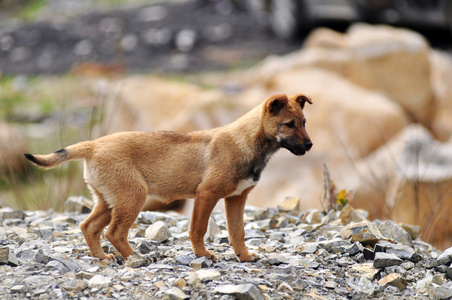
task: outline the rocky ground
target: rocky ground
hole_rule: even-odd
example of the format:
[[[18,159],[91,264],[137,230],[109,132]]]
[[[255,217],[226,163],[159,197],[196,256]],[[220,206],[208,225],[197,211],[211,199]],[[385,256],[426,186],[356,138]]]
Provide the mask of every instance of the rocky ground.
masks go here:
[[[277,40],[248,13],[243,9],[234,6],[228,1],[222,1],[218,3],[206,1],[179,1],[175,2],[153,1],[149,4],[106,10],[98,10],[94,4],[89,1],[80,2],[74,1],[50,1],[51,5],[45,9],[40,20],[28,23],[0,21],[0,71],[6,74],[46,74],[67,72],[76,66],[85,63],[81,68],[94,68],[98,68],[116,71],[129,71],[138,72],[151,71],[175,72],[225,68],[233,67],[248,62],[255,62],[271,54],[284,54],[299,48],[301,42],[292,44]],[[94,9],[81,9],[87,6]]]
[[[250,207],[246,209],[246,243],[251,250],[259,253],[261,259],[253,263],[238,263],[228,242],[224,212],[214,212],[206,238],[208,248],[215,250],[218,258],[217,262],[194,257],[188,238],[189,220],[187,216],[171,213],[141,212],[128,238],[137,252],[125,262],[117,255],[118,262],[101,261],[90,256],[79,227],[80,222],[86,217],[85,213],[58,213],[51,211],[21,211],[4,208],[0,210],[2,223],[0,227],[0,298],[5,299],[196,299],[444,299],[452,297],[452,266],[452,248],[442,252],[417,239],[413,239],[419,230],[417,226],[401,225],[391,221],[367,221],[367,212],[349,207],[324,214],[316,210],[300,211],[296,210],[297,199],[288,198],[278,208],[258,209]],[[105,251],[117,254],[108,242],[104,242]],[[86,208],[78,210],[86,213]]]

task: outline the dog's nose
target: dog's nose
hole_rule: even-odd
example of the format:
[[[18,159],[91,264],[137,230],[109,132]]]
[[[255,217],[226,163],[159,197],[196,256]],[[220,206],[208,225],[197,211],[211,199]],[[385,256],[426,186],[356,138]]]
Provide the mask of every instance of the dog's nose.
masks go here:
[[[313,144],[311,141],[307,141],[309,142],[305,142],[306,151],[308,151],[312,148]]]

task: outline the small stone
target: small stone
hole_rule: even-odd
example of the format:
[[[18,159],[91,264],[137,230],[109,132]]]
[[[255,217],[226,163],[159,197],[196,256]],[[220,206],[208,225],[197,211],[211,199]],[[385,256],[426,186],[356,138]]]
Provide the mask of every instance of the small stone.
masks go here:
[[[295,197],[287,197],[278,205],[277,209],[283,212],[293,212],[291,211],[297,212],[299,211],[300,199],[301,198]]]
[[[11,286],[10,291],[12,293],[26,293],[28,290],[26,286],[24,285],[16,285],[12,287]]]
[[[374,262],[374,267],[379,268],[383,268],[398,265],[402,264],[402,260],[394,254],[385,253],[381,252],[377,252],[375,255]]]
[[[197,269],[206,268],[210,268],[213,264],[211,260],[205,257],[200,257],[195,259],[190,262],[190,267]]]
[[[265,298],[264,297],[258,288],[252,284],[244,284],[240,285],[222,285],[215,287],[214,292],[219,294],[223,294],[230,295],[234,297],[239,300],[264,300]]]
[[[351,205],[347,205],[340,210],[339,219],[341,219],[341,220],[343,224],[348,224],[351,222],[361,222],[367,218],[366,214],[361,211],[363,210],[358,210],[354,209]]]
[[[37,232],[40,238],[51,241],[54,241],[55,238],[54,233],[54,228],[52,227],[48,227],[46,228],[41,228],[37,229]]]
[[[142,240],[138,242],[138,243],[135,247],[136,250],[141,254],[147,254],[151,252],[155,252],[158,251],[158,247],[146,240]]]
[[[91,53],[94,47],[93,42],[90,40],[81,40],[75,45],[73,50],[74,54],[75,54],[79,56],[83,56],[87,55]]]
[[[93,207],[93,201],[82,196],[70,196],[65,202],[65,211],[68,212],[75,212],[83,214],[86,214],[90,213]]]
[[[447,268],[446,272],[447,276],[447,278],[452,280],[452,265],[451,265]]]
[[[313,254],[317,251],[319,247],[318,243],[305,243],[302,247],[301,253],[304,254]]]
[[[172,287],[164,292],[163,297],[163,299],[174,300],[179,300],[187,299],[191,298],[180,289],[176,287]]]
[[[104,275],[96,275],[88,281],[88,287],[93,288],[99,288],[108,287],[112,285],[112,281],[111,278],[103,276]]]
[[[205,269],[207,270],[200,270],[196,272],[197,277],[204,283],[207,282],[221,279],[221,273],[215,270],[209,269]]]
[[[402,223],[400,223],[400,226],[411,236],[412,240],[416,240],[419,235],[420,231],[420,226],[418,225],[414,225]]]
[[[88,285],[86,281],[84,280],[75,279],[71,279],[63,282],[63,283],[59,286],[65,290],[74,291],[81,291],[88,287]]]
[[[341,235],[343,239],[346,239],[353,243],[358,242],[365,244],[373,244],[381,240],[385,239],[381,233],[373,223],[367,220],[357,223],[349,224],[341,230]]]
[[[121,49],[125,51],[130,52],[136,49],[137,46],[139,41],[137,36],[133,34],[127,34],[121,39],[120,43]]]
[[[306,222],[309,224],[316,224],[321,223],[321,212],[315,209],[310,211],[309,211],[305,218]]]
[[[145,267],[152,263],[153,262],[153,258],[148,255],[142,255],[138,252],[137,251],[133,251],[132,255],[129,256],[126,261],[125,264],[126,267],[134,268]]]
[[[347,281],[347,283],[352,290],[354,290],[354,297],[352,298],[357,298],[361,299],[365,297],[369,297],[372,296],[375,290],[374,284],[369,279],[365,277],[361,277],[357,282],[353,280],[357,280],[350,277]]]
[[[1,247],[0,250],[0,265],[6,265],[15,266],[19,266],[19,263],[15,254],[11,251],[9,247]]]
[[[427,290],[428,296],[429,294],[430,299],[451,299],[452,295],[452,282],[450,281],[449,281],[441,285],[439,285],[432,283],[432,284],[428,286]]]
[[[432,257],[428,257],[423,260],[422,261],[421,263],[424,268],[431,269],[436,268],[438,265],[437,260]]]
[[[370,280],[374,280],[380,271],[380,270],[374,267],[372,263],[360,263],[362,264],[353,265],[351,268],[351,272],[355,272],[369,279]]]
[[[178,278],[174,281],[174,283],[177,287],[182,288],[186,286],[187,285],[187,281],[184,278],[180,277]]]
[[[204,235],[204,240],[207,242],[213,242],[216,236],[217,236],[222,233],[220,228],[213,217],[210,217],[207,230],[205,236]]]
[[[17,210],[7,207],[0,209],[0,219],[4,219],[2,220],[9,219],[19,219],[23,220],[25,218],[25,214],[24,212],[20,210]]]
[[[191,29],[184,29],[176,33],[175,40],[175,44],[178,50],[183,52],[187,52],[191,51],[194,47],[196,42],[197,37],[197,33],[193,30]]]
[[[277,291],[282,292],[289,293],[293,293],[294,291],[292,287],[287,283],[285,282],[283,282],[278,286]]]
[[[403,229],[400,225],[395,222],[391,220],[381,222],[378,227],[378,228],[382,235],[393,240],[401,243],[406,246],[411,247],[413,247],[413,244],[412,239],[410,234]]]
[[[449,265],[452,261],[452,247],[447,249],[444,252],[438,256],[437,261],[438,265]]]
[[[162,221],[158,221],[146,228],[146,232],[145,237],[150,240],[161,242],[168,240],[171,236],[171,234],[166,224]]]
[[[191,262],[197,258],[198,257],[194,254],[191,254],[187,255],[176,255],[174,258],[178,264],[180,264],[189,266]]]
[[[414,249],[408,246],[406,246],[398,244],[393,244],[385,247],[385,252],[394,254],[400,258],[404,260],[410,260],[414,257],[415,253]]]
[[[384,287],[386,287],[389,285],[397,287],[399,290],[403,290],[405,289],[407,284],[405,280],[402,277],[402,275],[395,273],[391,273],[378,281],[378,284]]]
[[[348,253],[352,256],[357,254],[361,252],[363,252],[364,248],[361,243],[357,242],[356,242],[347,248]]]

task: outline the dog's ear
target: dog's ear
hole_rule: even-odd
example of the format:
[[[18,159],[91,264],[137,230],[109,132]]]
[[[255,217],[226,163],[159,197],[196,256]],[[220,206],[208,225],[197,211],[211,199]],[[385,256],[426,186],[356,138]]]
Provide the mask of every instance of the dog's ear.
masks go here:
[[[300,94],[301,95],[296,95],[295,97],[296,103],[297,101],[300,105],[302,110],[303,108],[304,110],[305,103],[308,102],[310,104],[312,104],[312,100],[308,97],[304,95]]]
[[[273,115],[277,115],[287,104],[288,103],[288,99],[286,95],[282,94],[278,95],[275,95],[268,98],[266,102],[266,106],[267,112],[268,112]]]

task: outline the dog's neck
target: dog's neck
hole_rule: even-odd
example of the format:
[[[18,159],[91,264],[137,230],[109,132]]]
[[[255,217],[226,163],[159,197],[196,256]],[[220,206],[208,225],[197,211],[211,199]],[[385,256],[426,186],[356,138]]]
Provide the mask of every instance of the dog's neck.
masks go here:
[[[262,111],[260,107],[257,107],[227,126],[229,134],[234,135],[234,140],[240,151],[243,159],[243,164],[248,166],[248,174],[254,181],[258,181],[263,170],[271,157],[280,147],[280,146],[276,139],[266,135],[261,120]]]

